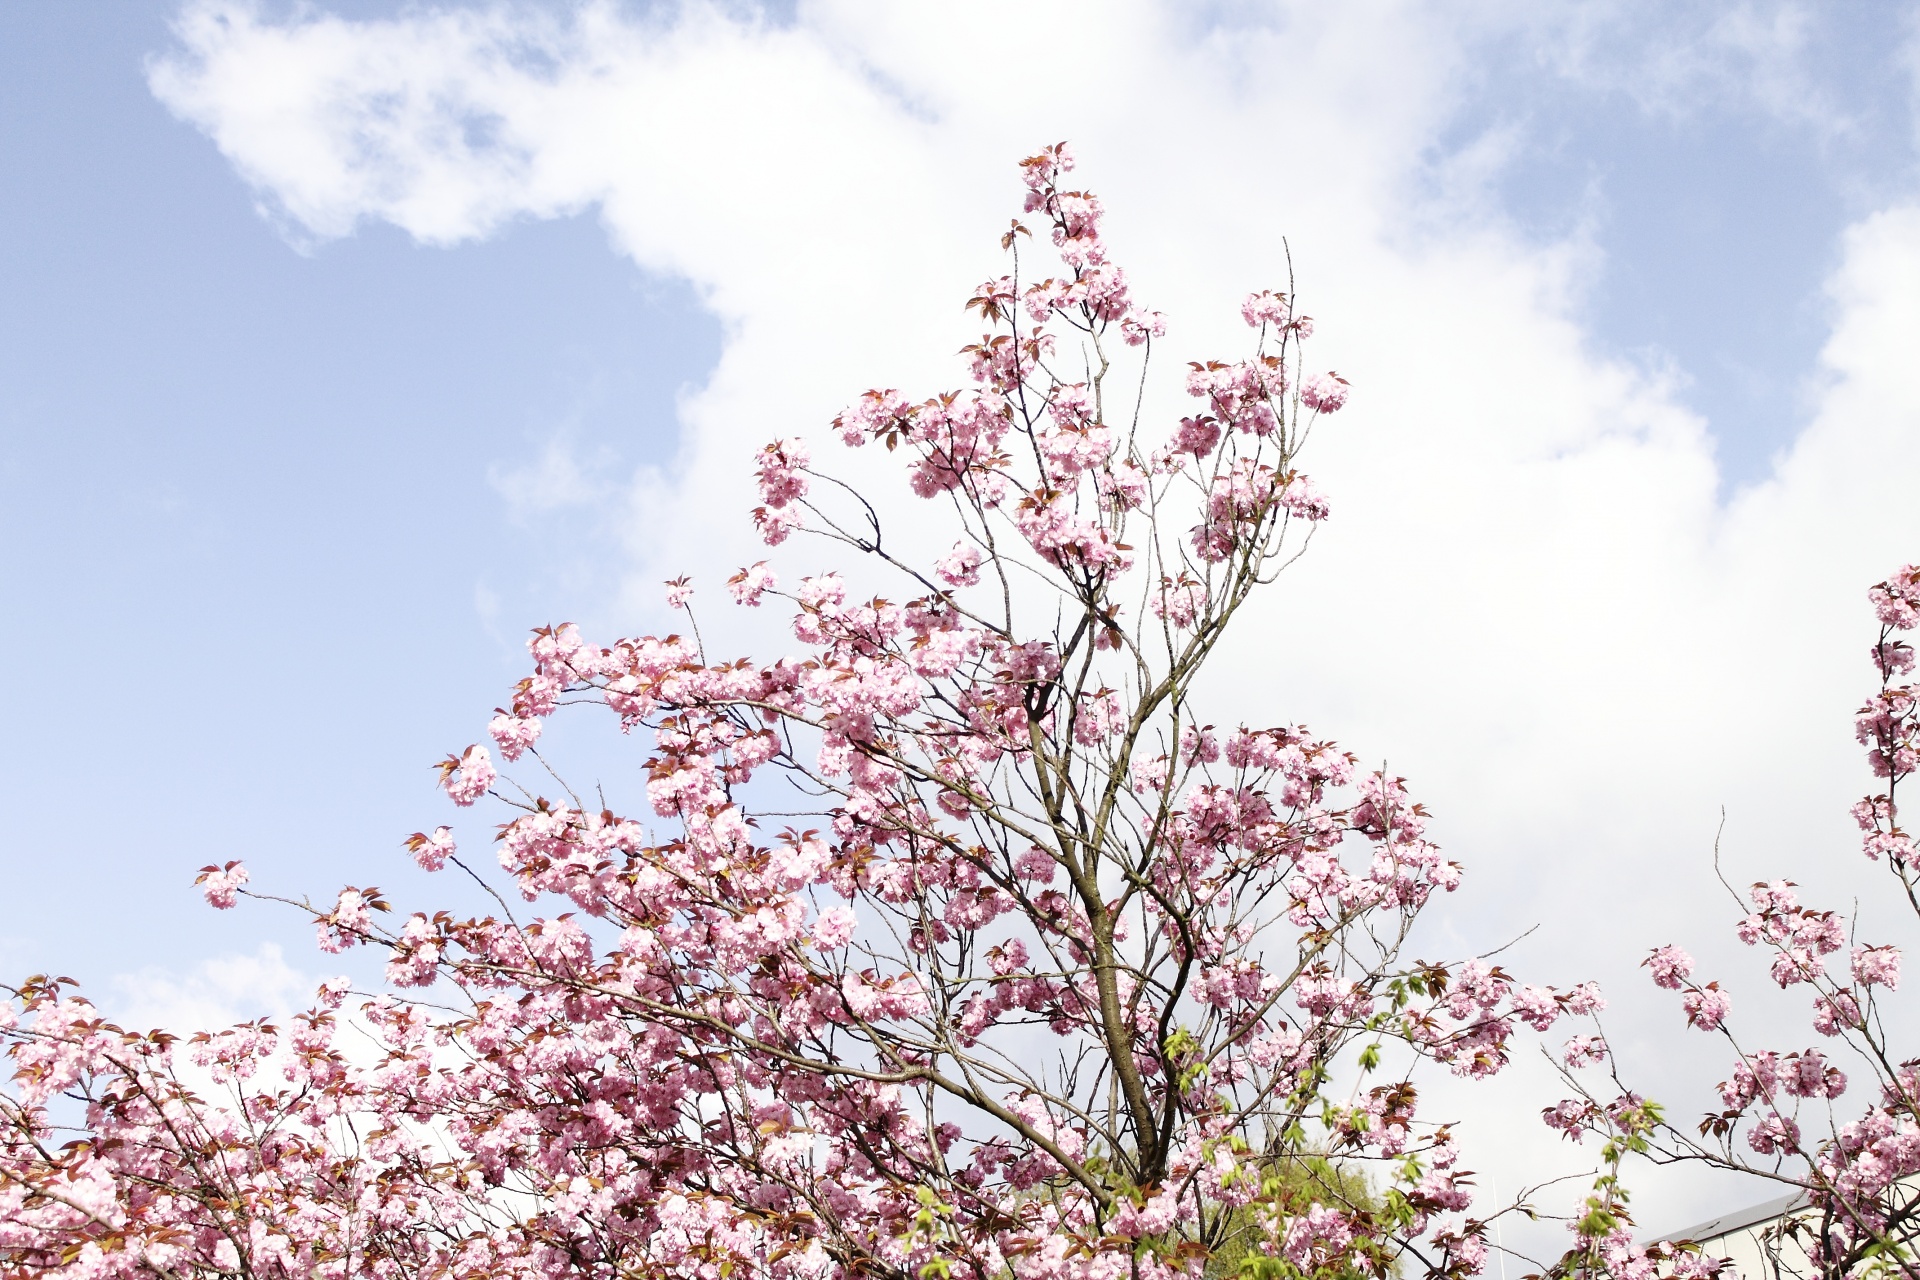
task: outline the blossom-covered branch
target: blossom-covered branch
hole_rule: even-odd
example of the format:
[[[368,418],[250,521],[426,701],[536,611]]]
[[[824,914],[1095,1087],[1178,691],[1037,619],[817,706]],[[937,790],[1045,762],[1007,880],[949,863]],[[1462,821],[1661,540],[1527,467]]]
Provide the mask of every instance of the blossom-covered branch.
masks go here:
[[[1297,555],[1330,506],[1298,463],[1316,423],[1344,407],[1348,382],[1304,365],[1312,324],[1287,288],[1246,299],[1247,351],[1187,368],[1192,413],[1156,431],[1126,401],[1164,327],[1109,255],[1098,198],[1068,185],[1072,156],[1059,145],[1023,161],[1024,211],[1001,242],[1009,265],[969,300],[986,330],[965,352],[966,385],[926,397],[869,390],[831,424],[842,446],[891,451],[930,514],[898,537],[871,496],[833,479],[802,438],[775,440],[757,453],[755,526],[768,546],[845,558],[785,586],[769,561],[743,567],[726,585],[738,606],[787,609],[798,650],[768,661],[711,653],[691,623],[692,584],[668,584],[685,632],[593,642],[569,624],[534,633],[531,671],[477,743],[440,766],[454,803],[503,805],[498,862],[535,914],[393,913],[377,890],[351,887],[315,916],[323,950],[383,947],[391,990],[360,1009],[380,1048],[370,1061],[345,1049],[339,989],[285,1030],[259,1023],[195,1042],[189,1055],[229,1096],[200,1097],[176,1075],[172,1040],[121,1034],[59,983],[28,983],[5,1030],[20,1075],[0,1114],[0,1251],[14,1273],[700,1277],[1095,1280],[1202,1275],[1212,1259],[1292,1275],[1472,1274],[1487,1251],[1451,1134],[1420,1119],[1413,1067],[1428,1061],[1480,1078],[1504,1066],[1513,1029],[1596,1008],[1598,992],[1520,986],[1488,962],[1415,963],[1401,952],[1428,898],[1461,882],[1404,783],[1295,724],[1216,723],[1197,700],[1201,673],[1244,604]],[[538,759],[547,722],[579,702],[601,706],[648,751],[644,816],[624,816],[498,771]],[[422,867],[466,867],[444,826],[409,842]],[[213,906],[252,895],[232,862],[202,873]]]

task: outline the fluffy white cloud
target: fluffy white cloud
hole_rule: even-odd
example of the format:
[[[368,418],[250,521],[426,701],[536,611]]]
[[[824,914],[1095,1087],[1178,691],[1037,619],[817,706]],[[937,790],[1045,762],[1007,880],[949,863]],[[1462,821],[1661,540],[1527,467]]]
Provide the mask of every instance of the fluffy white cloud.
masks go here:
[[[103,1005],[119,1023],[133,1029],[164,1028],[177,1033],[224,1028],[244,1020],[263,1017],[282,1018],[309,1005],[319,980],[290,966],[278,945],[267,943],[251,954],[231,954],[210,959],[185,974],[156,966],[113,977],[110,985],[111,997]]]
[[[1549,982],[1598,975],[1614,992],[1622,1052],[1656,1089],[1717,1078],[1722,1053],[1703,1037],[1674,1041],[1680,1015],[1633,971],[1651,944],[1684,938],[1734,983],[1740,1011],[1765,1010],[1759,969],[1733,955],[1709,858],[1723,804],[1732,881],[1794,872],[1834,906],[1870,880],[1844,812],[1866,785],[1847,717],[1867,688],[1865,586],[1920,551],[1912,504],[1920,446],[1920,211],[1888,209],[1853,228],[1831,287],[1835,321],[1816,412],[1771,479],[1721,504],[1710,436],[1657,379],[1595,357],[1572,309],[1584,249],[1526,242],[1506,228],[1478,180],[1493,149],[1438,150],[1483,41],[1540,20],[1491,6],[1473,23],[1412,2],[1233,6],[1203,26],[1173,3],[902,5],[842,0],[807,5],[785,26],[694,3],[637,17],[603,4],[560,17],[514,9],[421,12],[390,21],[266,20],[244,4],[205,0],[180,18],[181,49],[153,66],[154,91],[211,137],[295,237],[333,237],[380,218],[438,245],[484,237],[517,219],[597,208],[615,248],[649,271],[686,276],[727,326],[723,355],[706,388],[683,403],[681,456],[633,481],[627,615],[645,612],[658,581],[690,566],[708,583],[756,553],[744,522],[746,452],[771,436],[815,429],[870,384],[932,391],[959,379],[949,353],[972,336],[957,304],[1000,262],[992,242],[1016,204],[1010,162],[1043,141],[1072,137],[1140,294],[1175,325],[1155,363],[1238,352],[1237,298],[1285,278],[1284,234],[1321,333],[1313,353],[1355,382],[1353,406],[1317,438],[1308,464],[1335,501],[1335,521],[1243,634],[1222,676],[1275,719],[1302,719],[1410,775],[1474,877],[1429,940],[1430,950],[1481,949],[1542,921],[1513,963]],[[1797,32],[1789,6],[1712,24],[1656,78],[1659,94],[1719,81],[1728,48],[1760,69],[1742,83],[1764,100],[1785,82]],[[1527,1104],[1449,1097],[1510,1143],[1499,1174],[1547,1144]],[[1738,1190],[1663,1182],[1653,1226],[1725,1205]],[[1552,56],[1587,58],[1587,34],[1534,31]]]

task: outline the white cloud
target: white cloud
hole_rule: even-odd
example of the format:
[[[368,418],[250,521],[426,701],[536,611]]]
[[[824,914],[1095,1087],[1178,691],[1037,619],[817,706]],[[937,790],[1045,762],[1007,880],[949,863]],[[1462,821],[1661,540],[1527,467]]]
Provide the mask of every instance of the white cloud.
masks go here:
[[[640,19],[603,4],[561,19],[508,10],[421,13],[387,22],[265,21],[244,5],[207,0],[181,19],[182,51],[154,65],[154,91],[206,132],[298,235],[328,237],[383,218],[434,244],[480,238],[515,220],[597,207],[615,247],[645,269],[687,277],[726,325],[725,348],[710,382],[683,402],[681,456],[632,482],[631,590],[610,615],[643,613],[660,580],[690,566],[706,581],[757,554],[744,522],[746,451],[773,435],[813,430],[869,384],[934,390],[959,380],[949,353],[971,336],[957,303],[999,263],[991,241],[1016,206],[1010,162],[1044,140],[1074,138],[1139,292],[1176,326],[1155,362],[1238,351],[1238,296],[1284,277],[1280,235],[1289,236],[1321,335],[1314,354],[1354,379],[1355,403],[1316,443],[1310,462],[1337,515],[1299,571],[1246,626],[1223,674],[1277,719],[1303,719],[1409,774],[1439,812],[1441,836],[1475,871],[1431,947],[1478,949],[1542,919],[1513,963],[1552,982],[1596,974],[1614,990],[1620,1043],[1657,1091],[1722,1065],[1706,1039],[1673,1040],[1678,1017],[1633,971],[1647,946],[1683,937],[1756,1008],[1760,974],[1723,943],[1708,856],[1722,804],[1735,882],[1796,869],[1834,905],[1871,880],[1853,850],[1845,806],[1867,787],[1847,718],[1867,687],[1865,586],[1920,550],[1910,499],[1919,476],[1920,212],[1889,209],[1847,236],[1818,411],[1773,478],[1720,506],[1710,437],[1655,378],[1594,356],[1570,303],[1591,249],[1520,241],[1467,176],[1430,201],[1427,167],[1489,29],[1451,26],[1431,6],[1389,2],[1234,8],[1232,28],[1196,29],[1176,7],[1144,3],[906,7],[846,0],[805,5],[791,27],[759,23],[695,3]],[[1673,58],[1783,60],[1796,38],[1791,9],[1771,8],[1737,30],[1719,25]],[[1518,1152],[1551,1146],[1526,1108],[1481,1093],[1456,1099]],[[1726,1207],[1727,1188],[1664,1182],[1655,1227]],[[1495,1153],[1501,1186],[1519,1180]]]
[[[1782,122],[1811,129],[1821,136],[1836,136],[1854,129],[1859,122],[1808,67],[1809,52],[1827,24],[1847,21],[1846,16],[1797,0],[1736,0],[1730,3],[1694,3],[1689,0],[1612,0],[1608,3],[1536,13],[1531,25],[1541,63],[1557,74],[1590,88],[1620,93],[1642,110],[1675,119],[1708,108],[1757,109]]]
[[[548,439],[534,464],[515,467],[496,464],[489,468],[489,481],[517,516],[524,518],[560,509],[593,505],[607,499],[606,485],[593,474],[597,469],[593,462],[583,464],[567,434],[557,433]]]
[[[277,944],[265,943],[252,954],[229,954],[207,960],[185,974],[154,965],[112,978],[109,997],[100,1004],[106,1015],[130,1029],[164,1028],[176,1032],[216,1030],[258,1017],[282,1018],[308,1006],[320,979],[291,968]]]

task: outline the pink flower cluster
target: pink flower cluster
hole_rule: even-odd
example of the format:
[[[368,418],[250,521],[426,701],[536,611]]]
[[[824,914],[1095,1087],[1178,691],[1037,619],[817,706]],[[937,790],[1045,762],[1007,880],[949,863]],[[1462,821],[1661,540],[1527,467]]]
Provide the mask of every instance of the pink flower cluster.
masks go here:
[[[1868,592],[1882,629],[1871,653],[1882,688],[1856,714],[1856,736],[1868,749],[1868,763],[1875,775],[1886,780],[1886,791],[1862,799],[1852,812],[1863,833],[1863,848],[1869,858],[1886,860],[1904,873],[1913,859],[1913,840],[1898,824],[1894,800],[1899,783],[1920,765],[1920,699],[1913,684],[1896,683],[1896,678],[1913,672],[1914,650],[1896,635],[1920,625],[1920,566],[1909,565]]]
[[[196,882],[202,886],[203,894],[210,905],[217,909],[230,909],[235,905],[237,892],[250,879],[248,871],[240,861],[234,860],[220,866],[209,866],[202,868]]]
[[[1124,271],[1110,261],[1098,227],[1104,213],[1099,198],[1089,193],[1062,189],[1058,180],[1075,166],[1070,150],[1064,143],[1048,147],[1021,163],[1027,190],[1025,211],[1044,213],[1052,224],[1052,239],[1071,275],[1067,279],[1047,279],[1029,288],[1023,298],[1029,314],[1038,321],[1063,312],[1088,327],[1117,324],[1126,344],[1137,345],[1165,333],[1164,317],[1133,303]]]
[[[753,519],[767,545],[777,545],[784,541],[795,526],[793,507],[807,496],[810,484],[807,472],[811,462],[810,452],[803,440],[789,439],[774,442],[764,447],[758,455],[756,476],[763,505],[753,511]],[[670,601],[672,607],[681,607],[682,599]]]
[[[1682,1004],[1688,1025],[1707,1031],[1720,1030],[1730,1009],[1730,1000],[1715,981],[1699,986],[1690,980],[1695,961],[1685,952],[1672,944],[1654,950],[1643,965],[1649,968],[1656,985],[1666,989],[1683,991]]]
[[[497,777],[490,754],[483,745],[473,744],[458,755],[451,755],[437,766],[442,776],[442,785],[449,797],[461,806],[471,806],[489,791]]]

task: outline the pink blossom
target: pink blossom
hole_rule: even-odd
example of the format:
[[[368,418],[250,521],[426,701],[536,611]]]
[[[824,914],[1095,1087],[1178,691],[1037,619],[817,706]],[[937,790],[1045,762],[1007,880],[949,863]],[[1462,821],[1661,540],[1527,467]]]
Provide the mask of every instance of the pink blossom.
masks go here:
[[[1534,986],[1522,986],[1511,995],[1510,1004],[1514,1014],[1536,1030],[1544,1031],[1550,1028],[1562,1010],[1551,989]]]
[[[1899,630],[1910,630],[1920,623],[1920,566],[1906,565],[1889,579],[1871,588],[1868,595],[1878,617],[1885,626]]]
[[[1882,985],[1891,990],[1897,989],[1900,975],[1901,954],[1898,948],[1891,946],[1857,947],[1852,952],[1852,971],[1855,981],[1862,986]]]
[[[689,578],[683,576],[666,582],[665,600],[669,609],[678,610],[686,608],[693,591]]]
[[[438,977],[441,949],[437,934],[424,913],[414,913],[402,928],[399,940],[391,954],[385,973],[388,983],[400,987],[421,987],[431,985]]]
[[[1683,997],[1682,1004],[1689,1024],[1702,1030],[1710,1031],[1720,1029],[1730,1006],[1730,1000],[1717,984],[1709,982],[1705,987],[1689,990]]]
[[[844,603],[846,596],[844,581],[836,574],[824,574],[801,580],[796,599],[803,608],[821,611],[833,609]]]
[[[1783,1154],[1798,1151],[1800,1143],[1800,1130],[1794,1121],[1775,1112],[1768,1112],[1749,1130],[1748,1143],[1755,1152],[1762,1155]]]
[[[983,558],[979,547],[969,543],[959,543],[935,565],[936,575],[950,587],[964,587],[977,585],[979,581],[979,569]]]
[[[1798,1097],[1831,1099],[1841,1097],[1847,1086],[1847,1079],[1844,1073],[1828,1065],[1823,1056],[1817,1051],[1810,1049],[1802,1053],[1789,1055],[1785,1061],[1781,1079],[1787,1093]]]
[[[1870,859],[1878,860],[1882,857],[1895,864],[1905,864],[1913,859],[1913,840],[1903,833],[1891,832],[1874,832],[1863,839],[1863,850]]]
[[[991,968],[996,975],[1004,977],[1025,968],[1030,960],[1024,943],[1016,938],[1010,939],[990,951],[989,956]]]
[[[447,860],[455,855],[455,842],[449,827],[443,825],[436,828],[430,833],[415,833],[406,840],[406,846],[413,852],[416,862],[425,870],[432,872],[443,869]]]
[[[1736,1063],[1731,1080],[1721,1082],[1719,1087],[1723,1101],[1730,1110],[1740,1111],[1757,1099],[1772,1100],[1780,1084],[1780,1060],[1778,1055],[1770,1051],[1757,1051]]]
[[[1219,759],[1219,745],[1210,725],[1204,726],[1189,725],[1182,730],[1180,741],[1181,752],[1191,764],[1211,764]]]
[[[1212,452],[1219,442],[1221,435],[1218,421],[1208,416],[1183,418],[1171,446],[1174,452],[1190,454],[1197,458],[1203,458]]]
[[[1304,1214],[1294,1218],[1286,1231],[1283,1248],[1289,1261],[1302,1270],[1318,1271],[1342,1256],[1352,1239],[1352,1227],[1345,1215],[1323,1204],[1313,1203]]]
[[[1751,888],[1749,895],[1757,911],[1768,914],[1795,911],[1799,905],[1793,882],[1781,880],[1776,881],[1755,883]]]
[[[488,732],[500,749],[503,757],[510,762],[518,760],[522,754],[536,743],[541,733],[543,723],[536,717],[519,717],[506,712],[500,712],[488,724]]]
[[[757,455],[757,474],[762,501],[769,509],[778,510],[804,497],[808,493],[809,481],[804,471],[811,463],[810,453],[804,441],[796,439],[775,440],[763,447]]]
[[[1261,291],[1248,295],[1242,306],[1241,315],[1249,327],[1258,328],[1264,324],[1285,325],[1291,317],[1286,295],[1270,291]]]
[[[737,603],[751,607],[758,606],[765,592],[777,586],[777,579],[764,560],[739,571],[728,580],[728,589]]]
[[[1149,607],[1154,616],[1163,618],[1174,627],[1189,631],[1206,610],[1208,598],[1205,586],[1183,574],[1178,582],[1163,577],[1158,592],[1150,598]]]
[[[1301,399],[1311,408],[1320,413],[1332,413],[1338,411],[1348,401],[1349,383],[1336,373],[1329,373],[1308,378],[1301,388]]]
[[[1656,985],[1666,989],[1677,990],[1683,986],[1693,970],[1694,961],[1685,952],[1673,945],[1666,945],[1656,949],[1642,965],[1650,968]]]
[[[1104,688],[1081,698],[1074,724],[1074,740],[1084,745],[1093,745],[1104,741],[1121,729],[1123,713],[1117,691]]]
[[[1315,522],[1328,518],[1330,509],[1327,501],[1307,476],[1295,476],[1280,493],[1280,501],[1290,513],[1301,519]]]
[[[1875,644],[1869,651],[1874,664],[1888,677],[1911,672],[1915,666],[1915,652],[1907,642],[1889,639]]]
[[[234,906],[237,892],[250,878],[247,870],[239,860],[232,860],[222,866],[209,866],[202,869],[196,881],[200,885],[207,902],[217,909],[229,909]]]
[[[812,938],[814,947],[824,951],[836,950],[845,946],[853,939],[858,920],[852,909],[836,904],[821,911],[815,923]]]
[[[1830,996],[1822,996],[1816,999],[1813,1026],[1822,1035],[1837,1036],[1847,1029],[1857,1028],[1863,1025],[1860,1009],[1852,996],[1843,992]]]
[[[1058,866],[1056,858],[1046,850],[1036,845],[1031,847],[1014,862],[1014,870],[1025,881],[1042,885],[1051,884],[1056,876]]]
[[[1149,795],[1162,791],[1167,783],[1169,760],[1163,755],[1155,759],[1136,759],[1130,768],[1130,786],[1137,795]]]
[[[1566,1099],[1543,1111],[1543,1120],[1551,1128],[1561,1131],[1564,1137],[1577,1143],[1583,1139],[1585,1124],[1596,1115],[1592,1104],[1578,1099]]]
[[[1770,977],[1783,988],[1802,982],[1813,981],[1825,972],[1810,950],[1802,947],[1784,947],[1777,953],[1770,969]]]
[[[1563,1047],[1561,1057],[1566,1066],[1571,1069],[1604,1062],[1608,1054],[1608,1048],[1604,1039],[1597,1035],[1579,1035],[1570,1038]]]
[[[766,546],[777,546],[784,542],[794,529],[800,527],[791,511],[764,507],[753,509],[752,518]]]
[[[323,952],[336,953],[361,944],[371,926],[368,899],[360,889],[348,888],[341,891],[333,911],[321,917],[317,923],[318,945]]]
[[[1846,933],[1843,922],[1834,912],[1802,911],[1792,930],[1792,937],[1795,944],[1817,955],[1829,955],[1843,948],[1846,941]]]
[[[439,766],[442,776],[442,784],[449,797],[459,806],[471,806],[490,789],[497,776],[492,764],[490,754],[484,746],[477,744],[469,746],[459,757],[451,756]]]

